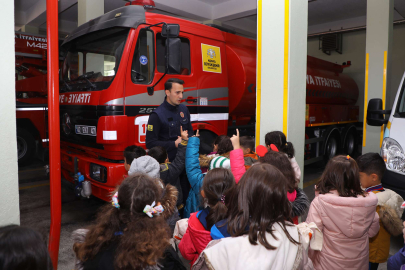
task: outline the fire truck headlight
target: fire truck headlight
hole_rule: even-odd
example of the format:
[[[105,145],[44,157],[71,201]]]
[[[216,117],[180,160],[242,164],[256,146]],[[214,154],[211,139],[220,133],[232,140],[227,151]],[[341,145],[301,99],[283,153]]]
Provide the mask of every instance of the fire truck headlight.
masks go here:
[[[97,164],[91,163],[90,166],[90,177],[94,180],[102,183],[106,183],[107,181],[107,168],[103,166]]]
[[[393,171],[400,173],[405,174],[405,156],[402,148],[398,142],[391,138],[387,137],[388,138],[384,138],[382,145],[380,154],[384,160],[386,164],[387,169]]]

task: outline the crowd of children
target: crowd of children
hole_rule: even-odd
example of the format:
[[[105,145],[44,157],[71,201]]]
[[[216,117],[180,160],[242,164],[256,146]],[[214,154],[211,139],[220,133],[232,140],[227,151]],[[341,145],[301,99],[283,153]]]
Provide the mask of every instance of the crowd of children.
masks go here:
[[[239,132],[232,137],[220,136],[215,140],[213,152],[208,155],[199,155],[200,141],[197,130],[197,135],[189,138],[187,132],[181,132],[181,139],[175,159],[170,163],[165,149],[159,146],[149,149],[148,155],[143,148],[135,146],[127,147],[124,152],[124,164],[128,174],[112,195],[112,203],[104,206],[99,212],[95,223],[88,228],[75,231],[73,235],[75,243],[73,248],[76,258],[76,269],[88,270],[93,269],[141,269],[145,270],[162,269],[325,269],[377,269],[379,264],[387,261],[389,256],[390,237],[402,234],[402,197],[381,185],[381,180],[385,170],[385,163],[378,154],[366,153],[355,160],[349,156],[336,156],[329,161],[315,188],[315,197],[311,203],[305,193],[298,186],[301,176],[301,171],[294,157],[294,148],[282,132],[276,131],[266,134],[265,141],[266,146],[256,153],[254,139],[246,136],[239,137]],[[45,247],[38,234],[29,229],[16,226],[0,227],[0,269],[53,269]],[[388,270],[405,269],[405,247],[388,260]],[[189,195],[181,194],[180,175],[185,170],[190,184]],[[31,246],[32,252],[23,252],[24,246]],[[306,221],[299,224],[300,217],[306,217]],[[181,226],[182,234],[174,233]]]

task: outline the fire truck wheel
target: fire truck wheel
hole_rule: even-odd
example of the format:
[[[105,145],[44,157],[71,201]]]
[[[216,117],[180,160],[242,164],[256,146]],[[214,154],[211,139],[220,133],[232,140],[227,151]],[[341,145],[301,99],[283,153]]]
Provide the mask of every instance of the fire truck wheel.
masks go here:
[[[356,135],[355,131],[349,131],[349,132],[346,136],[344,147],[344,154],[352,156],[354,156],[356,152],[357,143],[356,142]]]
[[[336,136],[332,135],[328,138],[328,139],[325,145],[325,149],[324,160],[326,164],[330,159],[331,159],[338,154],[339,145],[338,144],[338,140]]]
[[[21,165],[30,163],[35,153],[35,140],[32,134],[27,130],[22,128],[18,128],[17,131],[17,139],[18,159],[18,163]]]
[[[213,143],[217,136],[216,134],[208,130],[200,130],[199,135],[200,133],[200,154],[208,154],[212,152],[213,148]]]

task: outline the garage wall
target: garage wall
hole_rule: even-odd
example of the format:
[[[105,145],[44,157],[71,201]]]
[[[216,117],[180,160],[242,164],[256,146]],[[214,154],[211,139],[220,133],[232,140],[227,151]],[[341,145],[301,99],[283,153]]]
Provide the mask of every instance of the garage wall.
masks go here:
[[[363,121],[364,101],[365,62],[366,30],[343,33],[343,53],[341,54],[334,52],[330,56],[323,53],[319,48],[319,37],[308,38],[308,55],[332,62],[340,64],[347,61],[351,61],[352,63],[351,67],[345,68],[343,71],[355,80],[359,88],[359,97],[357,104],[360,109],[359,116],[361,121]],[[390,70],[391,74],[390,82],[388,84],[386,99],[387,109],[392,107],[399,84],[403,74],[405,71],[405,25],[394,25],[393,38],[393,48],[391,53],[392,57],[391,66]]]
[[[0,35],[2,38],[2,42],[0,42],[0,50],[2,53],[2,63],[0,66],[1,95],[0,104],[1,111],[0,116],[1,129],[0,130],[0,196],[0,226],[8,224],[19,224],[20,220],[19,205],[17,156],[16,133],[16,112],[15,89],[15,68],[14,35],[14,1],[3,1],[0,11]]]

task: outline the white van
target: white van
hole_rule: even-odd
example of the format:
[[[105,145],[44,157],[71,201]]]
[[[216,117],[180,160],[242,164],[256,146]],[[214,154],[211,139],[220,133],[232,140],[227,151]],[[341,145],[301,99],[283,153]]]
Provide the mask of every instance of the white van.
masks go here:
[[[405,198],[405,129],[405,86],[404,82],[405,74],[404,74],[393,105],[392,110],[382,110],[382,99],[370,99],[367,110],[367,124],[373,126],[381,126],[386,123],[386,128],[384,133],[384,137],[380,153],[386,164],[387,169],[382,180],[383,186],[393,190]],[[389,119],[384,119],[384,114],[390,114]]]

